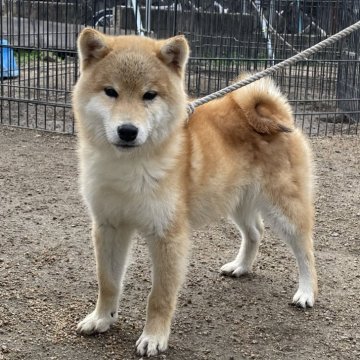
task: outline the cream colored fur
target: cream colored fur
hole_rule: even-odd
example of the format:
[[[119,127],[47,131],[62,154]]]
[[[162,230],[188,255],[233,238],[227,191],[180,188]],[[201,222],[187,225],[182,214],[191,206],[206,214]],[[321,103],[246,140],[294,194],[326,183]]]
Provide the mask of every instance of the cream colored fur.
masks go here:
[[[261,80],[213,102],[198,108],[186,124],[186,97],[183,87],[183,78],[189,50],[186,40],[181,36],[161,41],[132,36],[109,37],[91,29],[85,29],[80,35],[78,43],[81,65],[81,75],[74,89],[73,106],[79,131],[79,146],[81,191],[91,214],[99,285],[99,294],[96,309],[78,324],[78,331],[88,334],[106,331],[117,318],[120,291],[132,238],[135,230],[146,237],[152,259],[153,286],[148,299],[146,324],[137,344],[137,352],[141,355],[154,355],[166,349],[178,292],[185,276],[190,233],[190,229],[229,215],[238,226],[242,236],[242,243],[236,259],[222,267],[221,272],[226,275],[240,276],[251,271],[264,230],[262,218],[266,219],[293,250],[299,267],[299,287],[292,301],[302,307],[313,306],[317,290],[317,283],[312,244],[313,215],[311,153],[303,135],[294,126],[290,106],[270,79]],[[131,148],[119,141],[119,128],[125,124],[130,124],[139,130]],[[154,90],[158,96],[147,101],[143,94]],[[106,94],[110,87],[115,93]]]

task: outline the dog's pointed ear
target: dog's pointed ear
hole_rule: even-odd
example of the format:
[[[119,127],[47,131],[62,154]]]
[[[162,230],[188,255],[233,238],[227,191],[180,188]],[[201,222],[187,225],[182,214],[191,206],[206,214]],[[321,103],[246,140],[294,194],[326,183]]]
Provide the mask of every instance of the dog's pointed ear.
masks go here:
[[[189,47],[187,41],[185,37],[181,35],[170,38],[170,39],[161,42],[160,47],[159,58],[167,65],[175,71],[180,75],[182,75],[185,69],[186,64],[189,56]]]
[[[85,28],[80,34],[78,38],[77,44],[80,61],[81,70],[85,69],[88,65],[101,59],[107,55],[111,50],[106,40],[106,35],[103,34],[91,28]]]

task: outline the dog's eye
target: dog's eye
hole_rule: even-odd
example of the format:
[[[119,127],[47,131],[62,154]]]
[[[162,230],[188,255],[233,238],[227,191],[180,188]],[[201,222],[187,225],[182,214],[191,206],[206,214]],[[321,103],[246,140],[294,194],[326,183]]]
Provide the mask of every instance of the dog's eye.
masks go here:
[[[105,88],[104,91],[106,95],[110,97],[117,98],[118,96],[118,94],[113,88],[109,87],[107,88]]]
[[[150,101],[152,100],[158,95],[156,91],[150,91],[146,92],[143,96],[143,100]]]

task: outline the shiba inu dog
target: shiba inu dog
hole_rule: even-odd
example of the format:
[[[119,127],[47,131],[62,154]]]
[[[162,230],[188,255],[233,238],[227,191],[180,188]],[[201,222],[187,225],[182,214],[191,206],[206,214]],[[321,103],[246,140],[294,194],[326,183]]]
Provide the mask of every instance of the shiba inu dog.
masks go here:
[[[251,271],[264,230],[262,219],[266,219],[286,242],[294,252],[299,270],[299,286],[292,301],[304,308],[313,306],[317,290],[317,281],[313,251],[312,234],[313,222],[311,153],[304,136],[294,126],[293,116],[288,103],[270,79],[261,80],[196,109],[187,122],[187,99],[184,89],[184,76],[189,50],[186,39],[181,36],[160,40],[134,36],[108,36],[87,27],[79,36],[78,47],[81,65],[81,74],[74,90],[73,105],[79,133],[79,149],[82,193],[91,215],[99,286],[99,294],[95,310],[78,324],[78,331],[87,334],[107,331],[117,318],[121,286],[133,234],[136,230],[145,237],[152,257],[152,289],[148,298],[146,323],[142,334],[136,344],[139,355],[153,356],[167,348],[171,322],[176,304],[178,292],[185,276],[191,229],[224,216],[231,217],[241,232],[242,242],[237,258],[221,267],[221,273],[238,277]]]

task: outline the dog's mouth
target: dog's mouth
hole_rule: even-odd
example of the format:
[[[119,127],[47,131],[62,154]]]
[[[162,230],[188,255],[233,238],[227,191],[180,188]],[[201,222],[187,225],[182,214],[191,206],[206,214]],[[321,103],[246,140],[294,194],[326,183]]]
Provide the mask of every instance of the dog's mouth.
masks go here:
[[[116,144],[114,144],[117,149],[122,150],[129,150],[139,147],[139,145],[137,144],[118,143]]]

